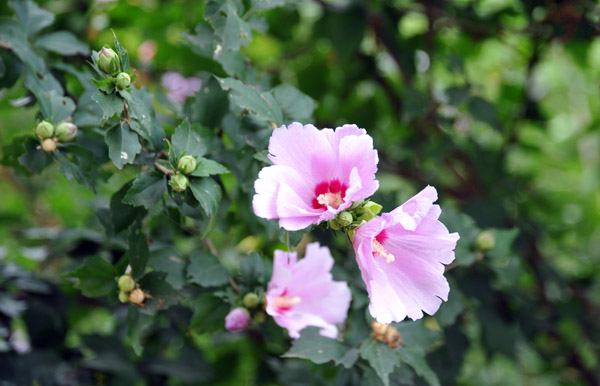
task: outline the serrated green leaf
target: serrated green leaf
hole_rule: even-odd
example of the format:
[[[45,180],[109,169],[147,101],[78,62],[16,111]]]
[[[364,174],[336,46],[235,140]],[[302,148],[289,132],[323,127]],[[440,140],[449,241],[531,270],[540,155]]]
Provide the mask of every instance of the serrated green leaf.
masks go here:
[[[153,297],[144,300],[144,306],[141,310],[142,313],[153,314],[157,311],[166,309],[180,302],[183,298],[183,294],[179,291],[175,290],[166,280],[167,274],[163,272],[150,271],[139,280],[139,284],[143,291]]]
[[[215,213],[216,213],[221,199],[222,193],[220,185],[210,178],[202,178],[198,179],[190,179],[190,188],[194,196],[200,204],[206,216],[210,216]]]
[[[26,32],[18,21],[7,17],[0,17],[0,40],[9,46],[10,48],[23,63],[33,70],[41,73],[46,71],[43,59],[35,53],[27,38]]]
[[[127,228],[137,219],[142,217],[146,213],[145,209],[125,204],[122,201],[132,185],[132,181],[124,185],[123,187],[113,194],[110,200],[110,217],[113,227],[114,232],[117,233]]]
[[[123,100],[115,94],[107,94],[100,91],[96,91],[91,95],[92,100],[96,101],[101,108],[103,113],[101,124],[103,124],[109,119],[116,115],[119,116],[123,112],[124,108]]]
[[[36,39],[35,45],[40,48],[60,54],[64,56],[70,56],[79,54],[84,55],[89,55],[90,50],[87,44],[80,41],[71,32],[65,31],[58,31],[50,33],[41,36]]]
[[[304,122],[308,122],[312,121],[312,114],[315,106],[312,98],[311,98],[294,87],[282,84],[272,89],[271,91],[276,101],[279,105],[283,113],[284,123],[290,123],[295,121]]]
[[[119,56],[122,71],[128,71],[130,66],[130,62],[128,54],[126,49],[124,49],[117,38],[117,37],[113,30],[114,41],[115,51]]]
[[[72,99],[58,94],[55,90],[48,92],[39,92],[35,93],[42,115],[47,119],[52,120],[56,123],[60,122],[70,117],[75,110],[75,105]]]
[[[221,121],[228,110],[229,104],[227,93],[221,89],[220,85],[214,77],[210,77],[209,79],[203,82],[201,90],[195,94],[195,98],[185,106],[185,115],[193,122],[197,122],[204,127],[214,128],[220,125]]]
[[[105,141],[108,147],[108,155],[118,169],[122,169],[125,164],[133,163],[135,156],[142,150],[137,134],[132,131],[126,122],[122,122],[106,131],[105,137]]]
[[[399,357],[395,355],[395,351],[383,343],[376,341],[369,337],[360,347],[360,356],[369,362],[369,364],[375,371],[381,379],[385,386],[389,386],[389,375],[400,362]]]
[[[141,221],[138,220],[129,230],[128,239],[128,249],[129,263],[132,269],[131,273],[135,280],[136,279],[143,275],[146,267],[149,256],[148,240],[142,228]]]
[[[122,202],[135,206],[143,206],[147,209],[151,207],[161,199],[166,190],[166,182],[164,177],[161,173],[153,171],[146,171],[148,172],[141,173],[134,181],[131,187],[124,198]]]
[[[215,34],[220,40],[221,49],[227,51],[238,51],[241,46],[247,46],[252,37],[252,33],[250,25],[240,18],[239,14],[237,13],[241,11],[232,1],[211,1],[206,4],[205,11],[205,18],[211,25],[215,31]]]
[[[425,349],[428,349],[432,347],[442,339],[440,331],[433,330],[426,327],[423,319],[415,321],[404,321],[400,323],[393,323],[393,325],[403,337],[403,347],[421,347]]]
[[[117,275],[117,272],[111,263],[98,256],[93,256],[86,258],[83,264],[73,271],[65,275],[65,277],[76,278],[78,279],[78,286],[84,295],[90,297],[99,297],[105,295],[116,288],[115,276]]]
[[[23,26],[28,36],[30,36],[38,32],[53,23],[55,18],[54,14],[42,8],[33,1],[27,0],[29,1],[14,1],[10,2],[10,5],[14,10],[19,20]]]
[[[220,286],[228,282],[229,274],[227,271],[218,259],[207,251],[196,251],[190,257],[190,263],[187,269],[187,276],[189,281],[197,284],[203,287],[211,287]]]
[[[211,175],[222,174],[231,172],[223,165],[215,161],[209,159],[203,158],[197,159],[197,167],[191,175],[195,177],[207,177]]]
[[[194,129],[186,118],[176,129],[171,139],[171,143],[177,157],[181,157],[183,155],[190,155],[194,157],[200,157],[206,153],[207,148],[202,138]]]
[[[174,248],[164,247],[165,248],[155,249],[150,251],[150,255],[148,265],[152,266],[155,270],[166,273],[165,280],[174,288],[179,290],[186,284],[185,271],[186,263],[177,253]]]
[[[164,145],[163,140],[165,136],[164,130],[156,120],[154,115],[154,111],[152,107],[153,97],[146,88],[140,89],[134,88],[127,90],[122,90],[118,93],[127,101],[131,118],[130,127],[144,139],[149,142],[153,149],[158,151],[163,149]]]
[[[244,260],[242,262],[240,266],[242,276],[247,284],[251,287],[265,282],[265,270],[264,263],[262,258],[258,252],[253,252]]]
[[[105,77],[107,78],[95,79],[91,79],[91,81],[96,88],[104,93],[104,94],[111,95],[115,90],[116,89],[115,78],[109,77]]]
[[[336,340],[319,335],[319,329],[315,327],[309,327],[302,330],[300,337],[292,342],[292,346],[289,351],[282,355],[282,357],[289,358],[298,358],[307,359],[317,364],[322,364],[330,361],[334,361],[336,365],[342,365],[346,368],[351,368],[359,357],[359,350],[351,348]]]
[[[141,313],[137,307],[129,306],[126,319],[127,331],[127,336],[134,351],[134,352],[138,357],[142,355],[143,350],[142,341],[144,331],[148,329],[153,321],[153,317],[149,315]]]
[[[261,92],[251,86],[246,85],[237,79],[229,78],[217,78],[223,90],[229,90],[232,101],[241,108],[246,110],[255,118],[262,121],[270,121],[277,125],[283,124],[283,115],[281,109],[270,92]]]
[[[404,347],[401,347],[395,350],[398,357],[402,362],[408,364],[418,375],[422,377],[432,386],[439,386],[440,382],[437,376],[429,366],[425,358],[425,351],[419,347],[408,348]]]
[[[52,163],[53,158],[47,153],[41,149],[37,149],[41,142],[29,136],[23,143],[23,147],[25,150],[18,158],[18,162],[28,170],[34,173],[41,173],[42,170]]]
[[[190,321],[189,328],[198,333],[210,332],[224,329],[224,321],[225,317],[229,311],[229,305],[225,304],[222,300],[210,293],[199,295],[193,305],[194,313]]]

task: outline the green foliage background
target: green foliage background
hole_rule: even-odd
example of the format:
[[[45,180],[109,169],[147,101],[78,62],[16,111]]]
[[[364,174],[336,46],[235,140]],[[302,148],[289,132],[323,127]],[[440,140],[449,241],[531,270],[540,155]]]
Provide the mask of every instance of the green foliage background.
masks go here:
[[[338,384],[598,384],[600,377],[600,187],[599,10],[593,1],[544,2],[531,0],[361,1],[226,0],[217,2],[140,0],[88,2],[61,0],[0,4],[0,140],[3,165],[0,170],[0,380],[6,384],[157,384],[263,385]],[[326,128],[354,122],[372,135],[380,158],[378,177],[382,186],[373,199],[391,210],[429,183],[438,189],[446,226],[462,235],[449,276],[451,296],[435,316],[396,324],[405,344],[395,351],[371,339],[366,294],[346,237],[317,229],[305,236],[329,246],[336,260],[335,278],[348,281],[353,289],[353,303],[342,341],[329,341],[309,329],[293,345],[270,318],[242,333],[223,332],[223,317],[247,290],[261,293],[269,280],[273,250],[298,244],[303,233],[286,235],[274,223],[256,219],[250,207],[254,181],[263,163],[272,122],[278,125],[296,120]],[[142,103],[132,110],[133,126],[123,128],[110,109],[120,115],[121,104],[95,97],[89,54],[114,41],[113,31],[127,51],[138,76],[131,97]],[[173,197],[161,173],[152,172],[155,158],[169,159],[168,147],[161,148],[163,134],[175,144],[174,133],[196,133],[198,154],[226,166],[232,173],[200,176],[193,196]],[[41,116],[66,118],[73,113],[80,136],[53,158],[36,149],[33,130]],[[168,69],[203,79],[202,89],[182,107],[167,101],[159,77]],[[144,309],[118,303],[115,279],[130,263],[142,287],[154,295]],[[140,61],[137,48],[149,39],[159,48],[152,61]],[[474,242],[482,230],[491,230],[496,244],[485,252]],[[120,165],[114,151],[140,155]],[[47,84],[50,73],[59,86]],[[122,145],[109,139],[125,136]],[[135,178],[140,189],[129,190]]]

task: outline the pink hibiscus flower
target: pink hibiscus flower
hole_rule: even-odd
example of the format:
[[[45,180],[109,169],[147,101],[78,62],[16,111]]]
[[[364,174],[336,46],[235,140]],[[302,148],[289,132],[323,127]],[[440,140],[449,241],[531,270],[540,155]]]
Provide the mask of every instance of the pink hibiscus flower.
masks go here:
[[[438,219],[441,213],[440,207],[432,204],[437,200],[437,193],[434,187],[428,186],[394,211],[375,218],[356,229],[353,242],[357,261],[370,298],[369,310],[372,316],[380,323],[398,322],[408,317],[414,320],[423,318],[423,311],[432,315],[439,309],[442,300],[447,301],[450,286],[444,276],[445,264],[451,263],[455,257],[454,250],[459,237],[458,233],[450,233]]]
[[[334,339],[338,333],[336,325],[345,321],[351,300],[351,294],[346,282],[334,282],[330,271],[334,263],[328,247],[320,247],[317,242],[307,245],[305,257],[298,262],[296,252],[275,251],[272,277],[266,293],[266,312],[272,316],[277,324],[287,329],[291,338],[298,338],[302,329],[308,326],[315,326],[321,328],[320,334]]]
[[[167,91],[167,97],[172,101],[179,104],[185,104],[187,97],[193,97],[195,93],[200,90],[202,82],[199,78],[194,77],[186,78],[174,71],[169,71],[162,75],[161,80],[162,85]]]
[[[366,132],[355,125],[345,125],[334,130],[330,129],[319,130],[313,125],[305,125],[295,122],[287,127],[283,126],[273,131],[269,145],[269,158],[274,164],[261,170],[255,183],[255,194],[253,200],[253,207],[256,215],[267,219],[280,219],[279,226],[291,231],[302,229],[310,225],[333,219],[336,214],[348,208],[355,201],[359,201],[369,197],[378,189],[379,184],[375,177],[378,160],[377,151],[373,149],[373,140]]]

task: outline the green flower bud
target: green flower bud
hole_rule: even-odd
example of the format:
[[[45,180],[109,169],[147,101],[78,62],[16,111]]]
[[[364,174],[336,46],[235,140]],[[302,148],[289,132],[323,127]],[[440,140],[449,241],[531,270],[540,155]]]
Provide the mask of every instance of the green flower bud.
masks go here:
[[[359,211],[358,209],[358,220],[370,221],[372,219],[382,210],[382,206],[381,205],[371,201],[367,201]]]
[[[185,174],[189,174],[193,172],[196,168],[197,167],[197,163],[194,157],[189,155],[188,155],[181,157],[178,162],[177,168],[183,173]]]
[[[266,320],[266,315],[264,312],[260,311],[258,312],[256,312],[253,318],[254,321],[258,323],[264,323]]]
[[[122,303],[127,303],[129,301],[129,297],[128,293],[121,291],[120,291],[118,295],[119,301]]]
[[[98,55],[98,64],[101,70],[110,75],[115,75],[121,71],[121,66],[120,59],[117,53],[112,49],[104,46]]]
[[[476,248],[482,252],[486,252],[493,249],[495,245],[495,237],[492,232],[485,230],[487,231],[481,231],[476,238],[475,242]]]
[[[189,185],[189,181],[187,177],[185,175],[181,174],[177,174],[173,176],[172,176],[170,180],[169,179],[169,184],[174,191],[181,192],[185,191],[188,187]]]
[[[116,82],[117,86],[121,89],[125,89],[126,88],[131,84],[131,80],[130,76],[126,73],[124,72],[120,72],[116,77]]]
[[[57,148],[57,142],[52,138],[47,138],[42,141],[42,148],[45,152],[50,153],[56,150]]]
[[[36,134],[40,139],[44,139],[49,138],[54,136],[54,127],[51,123],[44,120],[37,125],[36,130]]]
[[[77,134],[77,130],[78,130],[77,126],[70,122],[63,121],[56,126],[55,131],[55,136],[58,137],[59,141],[64,142],[68,142],[74,139]]]
[[[257,294],[251,292],[246,294],[243,299],[243,303],[244,307],[249,308],[253,308],[257,306],[260,302],[260,299]]]
[[[329,225],[331,229],[336,230],[336,231],[341,229],[341,226],[337,223],[336,219],[334,219],[329,221]]]
[[[129,275],[123,275],[119,277],[118,282],[118,286],[120,290],[127,293],[131,291],[135,288],[135,282],[133,278]]]
[[[353,223],[353,217],[351,213],[347,211],[342,211],[336,216],[336,220],[337,224],[342,227],[346,227]]]

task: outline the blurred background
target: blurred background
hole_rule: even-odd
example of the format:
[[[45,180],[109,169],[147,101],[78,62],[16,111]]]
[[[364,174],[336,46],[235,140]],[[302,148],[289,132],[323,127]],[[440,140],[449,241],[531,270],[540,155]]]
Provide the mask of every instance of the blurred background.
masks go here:
[[[594,1],[457,0],[451,1],[308,1],[293,2],[261,13],[269,28],[253,31],[251,42],[240,50],[248,69],[237,74],[243,81],[259,85],[291,84],[315,100],[314,123],[319,128],[355,123],[372,135],[380,157],[378,177],[382,187],[373,199],[389,211],[428,184],[438,187],[445,225],[461,234],[456,261],[449,274],[454,301],[451,327],[443,329],[444,343],[433,346],[427,360],[443,384],[500,385],[600,384],[600,316],[600,9]],[[281,349],[247,336],[197,334],[190,345],[166,326],[181,323],[173,313],[158,318],[143,358],[133,356],[124,337],[125,317],[113,301],[89,300],[61,276],[71,260],[104,243],[95,213],[123,183],[136,175],[125,167],[98,187],[98,194],[65,179],[55,164],[39,175],[24,178],[12,167],[0,166],[0,318],[5,326],[0,329],[0,380],[5,373],[29,383],[26,373],[53,374],[51,384],[77,384],[82,371],[91,384],[118,384],[145,377],[147,384],[348,384],[331,366],[316,366],[300,360],[279,361]],[[222,77],[226,72],[203,54],[193,39],[204,14],[203,1],[149,0],[96,1],[57,0],[37,2],[57,16],[52,28],[69,30],[95,50],[113,42],[111,28],[128,51],[138,75],[136,83],[164,96],[154,98],[160,121],[167,127],[173,126],[172,111],[188,113],[209,72]],[[37,122],[36,108],[21,107],[27,94],[22,80],[7,85],[8,66],[0,83],[0,144],[6,145],[19,135],[31,133]],[[252,225],[239,225],[245,215],[229,207],[226,221],[238,221],[230,229],[220,222],[212,237],[218,249],[233,245],[237,251],[262,250],[266,256],[279,245],[251,231]],[[336,256],[353,265],[353,255],[340,237],[333,240],[318,233],[313,237],[336,245]],[[391,384],[419,384],[421,379],[393,373]],[[64,77],[68,93],[79,95],[82,88],[72,77]],[[432,317],[419,337],[441,330]],[[184,234],[174,241],[181,250],[194,249]],[[89,58],[81,54],[70,58],[70,64],[83,65]],[[13,17],[12,8],[0,3],[0,14]],[[202,365],[185,361],[202,356]],[[258,169],[250,169],[250,187]],[[159,361],[165,356],[179,361]]]

